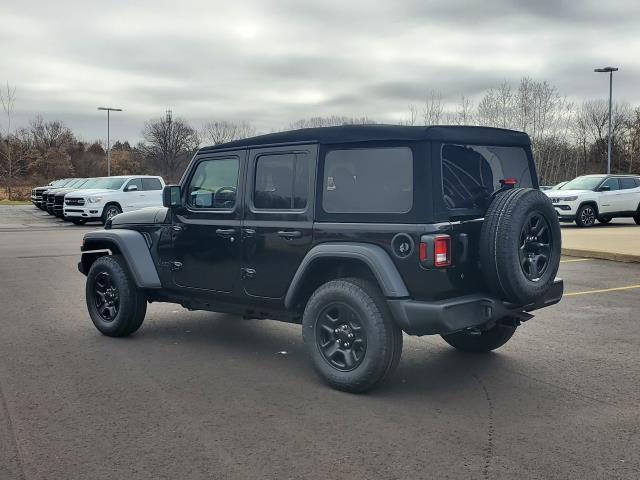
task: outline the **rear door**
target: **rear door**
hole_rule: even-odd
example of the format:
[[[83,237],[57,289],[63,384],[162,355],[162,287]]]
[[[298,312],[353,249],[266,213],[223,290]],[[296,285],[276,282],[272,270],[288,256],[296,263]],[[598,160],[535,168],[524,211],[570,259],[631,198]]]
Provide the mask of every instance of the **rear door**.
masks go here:
[[[162,191],[163,187],[162,184],[158,178],[142,178],[143,193],[142,202],[145,206],[162,206]]]
[[[622,212],[635,212],[640,204],[640,189],[637,184],[635,178],[631,177],[624,177],[619,179],[620,187],[620,207]]]
[[[246,183],[245,203],[246,207],[242,231],[242,248],[243,254],[242,283],[245,293],[250,296],[277,299],[283,298],[298,267],[311,245],[313,228],[313,200],[317,154],[317,145],[300,145],[293,147],[282,147],[250,150],[249,165]]]

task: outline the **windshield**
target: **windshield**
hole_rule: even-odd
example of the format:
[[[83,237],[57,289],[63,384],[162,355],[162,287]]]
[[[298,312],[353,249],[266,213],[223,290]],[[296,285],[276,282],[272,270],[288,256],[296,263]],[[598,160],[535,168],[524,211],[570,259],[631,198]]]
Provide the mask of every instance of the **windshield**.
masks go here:
[[[54,188],[61,187],[65,185],[71,181],[70,179],[61,179],[63,180],[58,180],[51,183],[50,187]]]
[[[117,190],[121,188],[126,179],[120,178],[108,177],[99,178],[95,179],[96,181],[89,186],[82,187],[85,189],[89,188],[94,189],[100,189]]]
[[[93,186],[98,179],[99,181],[99,178],[91,178],[83,180],[83,182],[76,185],[76,188],[80,189],[80,188],[84,189],[93,188]]]
[[[484,207],[491,194],[502,187],[501,180],[514,179],[516,187],[533,187],[529,161],[525,149],[520,147],[465,145],[444,144],[441,149],[442,167],[442,176],[444,200],[448,208],[465,208]]]
[[[81,185],[85,182],[85,179],[77,179],[73,181],[72,181],[65,185],[65,187],[74,188]]]
[[[565,190],[594,190],[602,181],[606,177],[602,176],[581,176],[583,177],[578,177],[566,183],[558,189]]]

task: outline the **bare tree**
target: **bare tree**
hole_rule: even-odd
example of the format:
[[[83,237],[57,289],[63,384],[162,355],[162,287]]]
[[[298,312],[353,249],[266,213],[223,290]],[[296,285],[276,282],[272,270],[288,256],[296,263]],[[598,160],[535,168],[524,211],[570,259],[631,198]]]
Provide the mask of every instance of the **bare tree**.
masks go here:
[[[214,145],[217,145],[235,140],[251,137],[256,135],[256,129],[246,121],[236,122],[223,120],[219,121],[213,121],[205,124],[201,134],[205,143],[210,143]]]
[[[23,141],[24,134],[23,130],[12,132],[12,123],[15,106],[16,92],[16,87],[11,87],[8,82],[0,92],[0,101],[6,120],[6,127],[0,135],[0,175],[4,180],[4,185],[8,199],[13,199],[13,188],[15,180],[27,172],[29,165],[28,158],[26,154],[29,146],[28,142]]]
[[[365,116],[361,117],[356,117],[338,116],[334,115],[326,117],[319,116],[302,119],[293,122],[289,125],[289,129],[315,128],[318,127],[339,126],[343,125],[374,124],[377,122]]]
[[[442,101],[442,94],[432,89],[427,98],[423,110],[423,119],[425,125],[436,125],[440,123],[444,112],[444,107]]]
[[[459,125],[468,125],[474,123],[473,104],[471,99],[463,94],[460,98],[460,103],[458,104],[454,118],[454,122]]]
[[[168,179],[177,180],[180,173],[199,146],[199,139],[196,131],[190,126],[186,120],[178,118],[173,118],[169,110],[166,116],[146,123],[142,134],[145,141],[139,147],[148,161],[155,165]]]

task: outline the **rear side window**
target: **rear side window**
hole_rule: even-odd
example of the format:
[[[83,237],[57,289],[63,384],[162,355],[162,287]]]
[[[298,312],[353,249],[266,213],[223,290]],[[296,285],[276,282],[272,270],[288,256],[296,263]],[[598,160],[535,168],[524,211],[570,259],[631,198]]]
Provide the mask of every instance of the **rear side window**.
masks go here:
[[[190,207],[198,209],[232,209],[236,202],[236,193],[237,189],[239,160],[235,157],[231,158],[206,160],[199,163],[191,179],[187,189],[187,202]]]
[[[162,185],[159,179],[153,178],[143,178],[142,180],[143,190],[147,191],[156,190],[162,190]]]
[[[323,210],[328,213],[406,213],[411,210],[413,202],[413,155],[411,149],[406,147],[335,150],[329,151],[325,157],[323,187]]]
[[[637,187],[637,185],[635,179],[631,178],[621,178],[619,179],[620,183],[620,188],[623,189],[632,189]]]
[[[254,206],[258,209],[271,209],[275,210],[304,209],[307,204],[309,177],[309,160],[307,155],[303,153],[288,153],[284,154],[261,155],[257,158],[256,163],[254,190]]]
[[[441,149],[443,193],[445,203],[448,208],[473,208],[481,205],[483,199],[501,187],[500,179],[515,179],[518,187],[533,187],[529,161],[526,152],[523,148],[517,147],[444,144]]]

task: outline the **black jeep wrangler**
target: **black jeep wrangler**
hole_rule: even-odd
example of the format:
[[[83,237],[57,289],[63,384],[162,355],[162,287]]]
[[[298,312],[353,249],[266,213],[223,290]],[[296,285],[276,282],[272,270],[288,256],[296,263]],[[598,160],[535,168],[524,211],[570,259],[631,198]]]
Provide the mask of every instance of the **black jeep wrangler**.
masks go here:
[[[521,322],[532,318],[530,312],[556,303],[562,298],[563,282],[555,278],[559,266],[561,237],[557,216],[549,199],[539,189],[528,136],[520,132],[493,128],[449,126],[421,127],[375,125],[316,128],[270,134],[198,150],[178,185],[164,187],[163,206],[117,215],[101,230],[84,236],[79,270],[87,276],[86,301],[91,319],[101,333],[114,337],[130,335],[142,325],[148,302],[172,302],[189,309],[233,313],[246,318],[270,318],[302,324],[303,337],[316,370],[332,387],[352,392],[367,391],[389,377],[400,359],[404,332],[410,335],[440,335],[451,346],[467,352],[486,352],[505,345]]]

